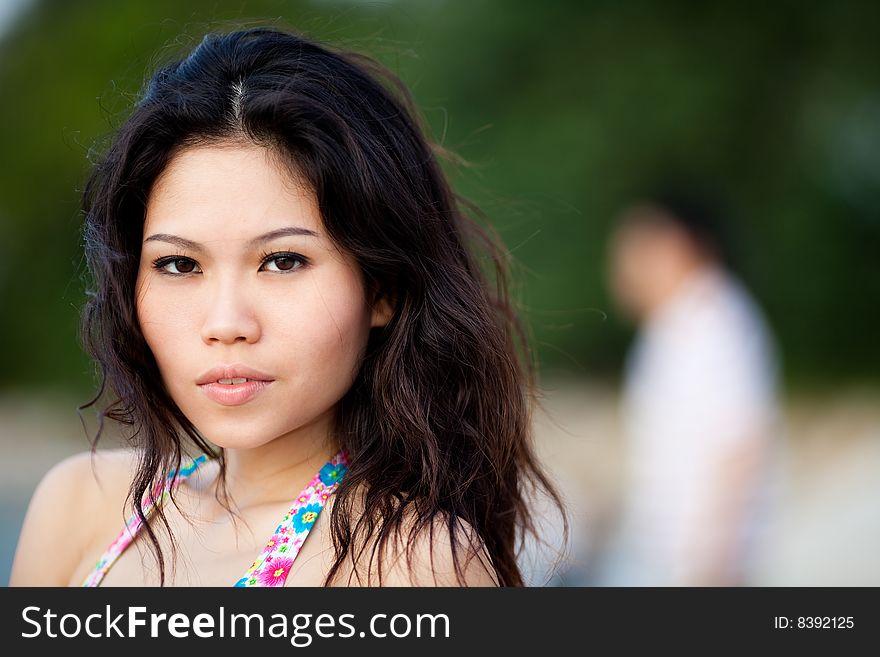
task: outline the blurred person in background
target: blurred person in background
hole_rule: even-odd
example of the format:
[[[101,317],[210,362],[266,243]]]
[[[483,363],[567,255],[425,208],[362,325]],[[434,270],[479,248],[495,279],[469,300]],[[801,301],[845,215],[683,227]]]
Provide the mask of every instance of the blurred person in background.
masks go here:
[[[719,216],[700,200],[670,191],[626,207],[617,220],[610,243],[609,274],[611,292],[621,311],[639,327],[625,366],[622,405],[626,439],[625,476],[619,527],[599,576],[605,584],[631,586],[726,586],[747,584],[766,507],[769,466],[772,460],[777,412],[775,355],[767,325],[754,301],[726,264],[726,244],[719,229]]]

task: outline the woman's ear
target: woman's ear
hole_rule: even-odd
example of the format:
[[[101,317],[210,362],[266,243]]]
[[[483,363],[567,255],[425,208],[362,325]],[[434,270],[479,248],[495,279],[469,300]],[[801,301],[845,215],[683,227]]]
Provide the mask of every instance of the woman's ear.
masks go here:
[[[378,295],[372,305],[371,328],[378,327],[383,327],[387,325],[393,317],[394,311],[394,301],[387,295]]]

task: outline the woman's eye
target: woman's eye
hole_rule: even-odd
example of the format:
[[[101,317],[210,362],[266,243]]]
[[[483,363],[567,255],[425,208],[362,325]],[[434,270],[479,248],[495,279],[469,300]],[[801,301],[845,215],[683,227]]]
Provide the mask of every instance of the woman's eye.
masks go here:
[[[197,269],[197,264],[192,260],[188,258],[164,258],[156,261],[154,265],[157,269],[165,273],[176,275],[187,274],[194,273]]]
[[[296,254],[288,253],[272,255],[264,259],[264,264],[268,269],[268,271],[283,272],[292,271],[300,268],[306,264],[305,258]]]

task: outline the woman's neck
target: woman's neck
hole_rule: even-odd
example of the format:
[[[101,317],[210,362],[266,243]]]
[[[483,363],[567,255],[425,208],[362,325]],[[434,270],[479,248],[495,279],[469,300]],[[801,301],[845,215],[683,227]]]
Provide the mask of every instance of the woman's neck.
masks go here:
[[[226,469],[226,491],[239,509],[243,510],[260,505],[292,500],[324,464],[334,455],[338,449],[329,438],[329,421],[317,421],[257,447],[244,449],[225,449]],[[211,489],[216,490],[217,482],[215,478]]]

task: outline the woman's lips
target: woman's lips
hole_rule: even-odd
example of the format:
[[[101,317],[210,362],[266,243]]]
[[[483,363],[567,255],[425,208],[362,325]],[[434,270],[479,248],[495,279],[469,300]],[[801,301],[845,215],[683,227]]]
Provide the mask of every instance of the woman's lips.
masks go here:
[[[222,405],[229,406],[235,406],[244,404],[250,401],[264,389],[270,385],[273,381],[252,380],[244,383],[234,384],[221,384],[216,382],[199,385],[200,389],[212,400]]]

